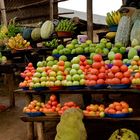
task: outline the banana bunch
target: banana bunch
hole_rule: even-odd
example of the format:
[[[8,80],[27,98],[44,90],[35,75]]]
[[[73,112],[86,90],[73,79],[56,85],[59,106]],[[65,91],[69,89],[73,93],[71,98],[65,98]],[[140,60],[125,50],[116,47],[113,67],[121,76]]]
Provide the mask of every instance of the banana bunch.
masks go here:
[[[119,129],[114,132],[113,133],[109,139],[110,140],[139,140],[139,139],[138,135],[131,131],[131,130],[124,128],[120,129]]]
[[[118,25],[120,20],[122,16],[120,12],[118,11],[111,11],[113,12],[108,12],[106,18],[106,22],[108,26],[114,25]]]
[[[67,19],[63,20],[61,20],[57,25],[55,29],[56,33],[58,31],[63,31],[72,32],[76,29],[75,24],[71,21]]]
[[[11,49],[24,49],[29,47],[30,46],[30,42],[27,42],[27,40],[23,40],[25,39],[19,34],[18,33],[15,37],[11,37],[8,41],[7,46]]]

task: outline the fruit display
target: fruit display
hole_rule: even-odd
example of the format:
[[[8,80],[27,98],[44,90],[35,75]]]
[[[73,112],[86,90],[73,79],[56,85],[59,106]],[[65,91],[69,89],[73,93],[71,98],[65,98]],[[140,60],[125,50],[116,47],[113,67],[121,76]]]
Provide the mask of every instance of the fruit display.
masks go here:
[[[105,84],[106,79],[107,77],[107,73],[106,73],[108,68],[105,64],[103,60],[101,55],[97,54],[93,56],[93,63],[91,67],[89,67],[86,73],[86,85],[88,86],[101,85]]]
[[[62,106],[60,110],[58,110],[58,114],[60,115],[64,115],[62,114],[67,110],[71,108],[79,109],[80,108],[77,104],[76,106],[76,103],[75,103],[71,101],[72,102],[65,102],[63,106]]]
[[[31,81],[32,83],[32,78],[36,70],[34,69],[36,68],[34,68],[32,63],[30,63],[25,67],[25,71],[20,73],[21,77],[25,80],[24,81],[19,83],[19,87],[23,88],[28,87],[32,84]]]
[[[120,12],[118,11],[111,11],[113,12],[108,12],[106,18],[106,22],[108,26],[117,25],[118,25],[122,16]]]
[[[26,39],[25,41],[21,34],[17,34],[15,37],[11,37],[8,41],[7,46],[8,47],[11,49],[19,50],[22,49],[27,49],[31,48],[30,43],[29,41],[28,43]]]
[[[124,101],[120,101],[122,102],[114,102],[110,104],[109,105],[106,109],[105,107],[105,113],[108,114],[118,114],[131,113],[133,112],[133,109],[129,107],[129,104]]]
[[[63,20],[64,19],[60,20],[55,29],[56,32],[61,31],[69,32],[73,32],[76,28],[74,23],[71,21],[67,19]]]
[[[0,64],[6,64],[7,62],[7,57],[3,55],[2,54],[0,51]]]
[[[140,85],[140,72],[136,72],[133,77],[132,82],[133,85]]]
[[[110,52],[118,53],[125,54],[126,52],[126,47],[120,42],[116,42],[111,49]]]
[[[139,140],[139,138],[137,134],[130,130],[125,128],[121,128],[116,130],[115,130],[110,137],[109,140]]]
[[[58,39],[54,39],[56,38],[52,39],[54,40],[43,42],[43,46],[45,47],[52,48],[57,48],[58,44]]]
[[[41,111],[45,114],[52,113],[56,113],[61,109],[61,105],[59,104],[55,95],[51,95],[49,99],[50,100],[46,102],[48,103],[45,103]]]
[[[72,40],[71,43],[66,45],[66,47],[62,46],[64,45],[60,45],[55,49],[54,49],[52,53],[53,55],[60,54],[60,55],[64,54],[62,55],[77,54],[75,55],[80,54],[91,54],[91,58],[94,54],[102,54],[104,56],[108,55],[109,52],[112,47],[112,43],[110,42],[106,42],[108,41],[104,38],[100,40],[100,43],[96,44],[94,43],[90,40],[86,40],[86,42],[85,43],[81,43],[79,44],[77,39]]]
[[[44,103],[40,102],[36,100],[34,100],[30,102],[29,105],[23,108],[23,112],[27,113],[32,112],[30,113],[38,112],[42,112],[42,108],[44,107]]]
[[[42,39],[46,39],[49,38],[54,31],[54,25],[52,21],[48,20],[46,21],[45,21],[41,27],[40,31],[41,37]]]
[[[83,110],[84,116],[88,116],[97,117],[105,117],[105,112],[104,114],[105,106],[103,104],[99,105],[95,104],[91,104],[85,108],[87,109],[85,110]]]
[[[138,55],[135,55],[131,61],[130,65],[131,64],[129,67],[128,67],[130,71],[135,72],[140,72],[140,59]]]
[[[123,16],[120,20],[117,30],[117,32],[115,38],[115,44],[116,42],[120,42],[126,47],[128,44],[129,46],[130,35],[132,24],[131,18],[128,16]]]
[[[128,69],[128,68],[124,63],[123,65],[122,59],[122,55],[118,53],[116,54],[115,54],[113,62],[113,66],[109,69],[108,70],[106,83],[109,84],[131,84],[131,73]]]
[[[72,140],[86,140],[87,138],[87,134],[82,118],[83,120],[83,115],[82,110],[75,108],[71,108],[67,110],[66,110],[62,116],[61,115],[60,122],[58,124],[56,128],[57,133],[55,137],[55,140],[69,140],[67,139]]]

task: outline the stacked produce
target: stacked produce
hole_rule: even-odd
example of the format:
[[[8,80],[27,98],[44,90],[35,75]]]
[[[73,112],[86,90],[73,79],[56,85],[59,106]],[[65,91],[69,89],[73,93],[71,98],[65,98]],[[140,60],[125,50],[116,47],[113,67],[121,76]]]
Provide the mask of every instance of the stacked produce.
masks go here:
[[[110,104],[109,105],[106,109],[105,107],[105,113],[108,114],[115,114],[128,113],[132,113],[133,111],[133,109],[129,107],[128,103],[127,103],[123,101],[119,102],[114,102]]]
[[[133,72],[140,72],[140,59],[138,55],[135,55],[131,61],[131,63],[129,64],[131,64],[128,68]]]
[[[128,68],[124,63],[123,65],[122,59],[122,55],[118,53],[116,54],[115,55],[115,59],[113,61],[113,66],[108,70],[107,77],[108,77],[106,83],[109,84],[131,84],[131,73],[128,69]]]
[[[91,53],[91,57],[92,56],[95,54],[103,54],[101,55],[106,56],[109,52],[112,47],[112,43],[110,42],[106,42],[108,41],[104,38],[100,40],[100,43],[96,44],[94,42],[93,44],[91,40],[86,40],[86,42],[84,43],[79,44],[77,39],[72,40],[71,43],[66,45],[66,47],[62,46],[64,45],[60,45],[55,49],[54,49],[52,53],[53,55],[58,54],[62,55],[63,53],[63,55],[74,54],[86,54]]]
[[[50,48],[57,48],[58,44],[58,39],[54,39],[56,38],[52,39],[54,40],[43,42],[43,46]]]
[[[23,35],[18,34],[14,37],[12,37],[8,40],[7,47],[10,47],[8,48],[18,50],[23,49],[27,49],[31,48],[30,44],[31,43],[26,41],[28,40],[23,40],[25,39],[21,36]]]
[[[36,100],[34,100],[30,102],[29,105],[23,108],[23,112],[27,113],[32,112],[32,113],[37,112],[41,112],[44,106],[44,103],[40,102]]]
[[[67,19],[63,20],[64,19],[60,20],[55,29],[56,32],[61,31],[69,32],[73,32],[76,28],[74,23],[71,21]]]
[[[105,106],[103,104],[99,105],[95,104],[94,106],[94,104],[90,104],[90,105],[86,107],[86,110],[83,110],[84,115],[87,116],[100,117],[105,117],[105,112],[104,114]]]
[[[105,64],[102,58],[102,56],[97,54],[98,55],[93,56],[93,63],[91,67],[87,70],[86,77],[86,85],[90,86],[91,85],[93,86],[97,84],[105,84],[105,83],[107,76],[107,72],[106,74],[107,70],[107,66],[105,66]]]
[[[19,87],[23,87],[22,88],[26,87],[30,87],[32,84],[32,78],[36,70],[34,69],[36,68],[34,68],[32,63],[30,63],[25,67],[25,71],[20,74],[23,79],[24,77],[24,81],[22,82],[20,82]]]
[[[51,113],[56,113],[61,109],[61,105],[59,104],[58,103],[57,99],[55,95],[51,95],[49,101],[46,103],[44,105],[42,109],[42,111],[44,114]]]
[[[7,62],[7,57],[3,55],[2,54],[0,51],[0,64],[6,64]]]

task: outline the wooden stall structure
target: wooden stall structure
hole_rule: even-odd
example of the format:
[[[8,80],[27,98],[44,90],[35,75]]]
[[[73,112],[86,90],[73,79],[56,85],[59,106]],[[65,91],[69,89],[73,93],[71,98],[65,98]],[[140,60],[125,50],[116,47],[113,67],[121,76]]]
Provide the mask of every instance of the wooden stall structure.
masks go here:
[[[66,0],[1,0],[0,3],[1,14],[1,18],[4,24],[6,19],[7,22],[11,19],[15,17],[16,17],[18,22],[21,23],[33,23],[41,21],[48,19],[57,18],[58,16],[58,2],[68,1]]]

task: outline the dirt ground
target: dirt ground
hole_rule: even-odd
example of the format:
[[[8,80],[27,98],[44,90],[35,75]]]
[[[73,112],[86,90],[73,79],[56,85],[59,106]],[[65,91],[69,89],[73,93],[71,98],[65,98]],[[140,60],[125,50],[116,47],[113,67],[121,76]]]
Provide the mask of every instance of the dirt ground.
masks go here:
[[[26,102],[25,97],[21,95],[16,95],[16,107],[14,108],[7,109],[6,111],[0,112],[0,140],[26,140],[26,123],[25,123],[20,120],[20,116],[22,115],[22,108],[25,106]],[[9,102],[8,97],[4,95],[0,95],[0,104],[4,104],[4,105],[8,106]]]

